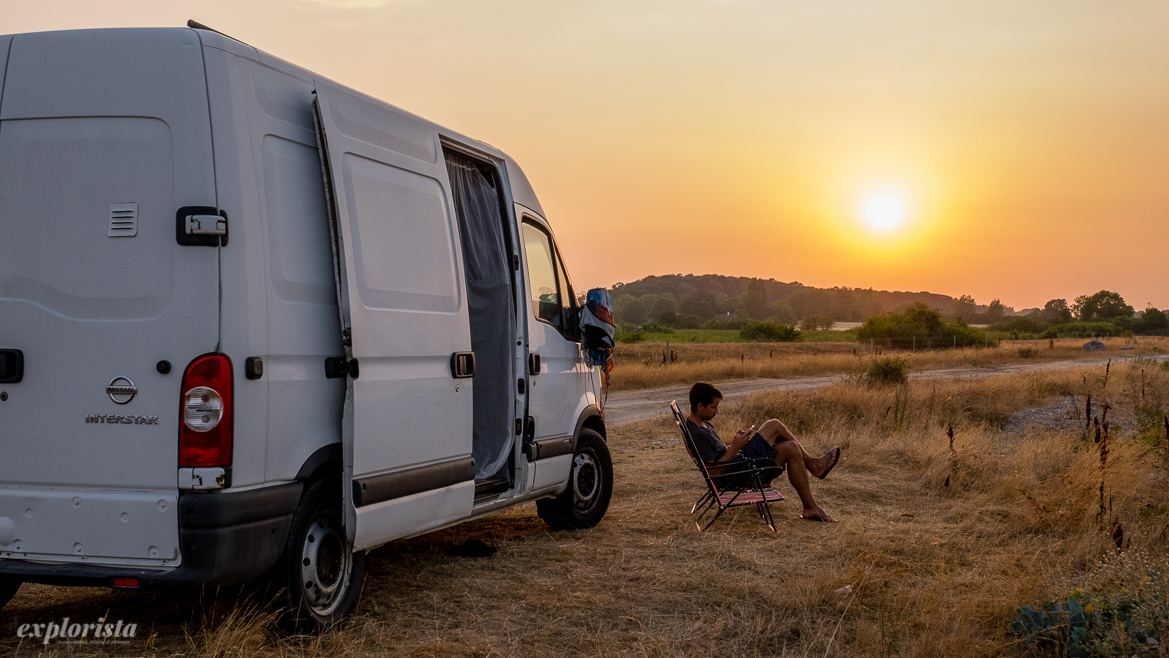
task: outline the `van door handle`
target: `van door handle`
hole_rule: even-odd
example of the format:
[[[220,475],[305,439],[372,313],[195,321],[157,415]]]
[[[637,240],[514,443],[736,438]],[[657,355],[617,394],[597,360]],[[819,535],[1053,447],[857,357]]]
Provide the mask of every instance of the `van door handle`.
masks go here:
[[[331,379],[349,376],[356,380],[359,376],[359,363],[357,358],[347,360],[345,357],[329,357],[325,359],[325,368],[326,378]]]
[[[531,376],[539,375],[541,370],[541,356],[537,353],[533,352],[529,354],[528,365],[529,372]]]
[[[18,383],[22,381],[24,370],[24,357],[22,351],[18,349],[0,349],[0,383]]]
[[[452,377],[457,379],[473,377],[475,369],[475,356],[473,352],[456,352],[451,354],[450,367]]]

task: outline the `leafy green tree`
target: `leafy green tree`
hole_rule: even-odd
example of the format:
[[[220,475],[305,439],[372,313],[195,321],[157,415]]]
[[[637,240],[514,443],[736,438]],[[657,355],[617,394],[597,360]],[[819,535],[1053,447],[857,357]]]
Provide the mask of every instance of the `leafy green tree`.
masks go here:
[[[1119,294],[1111,291],[1102,290],[1094,294],[1085,296],[1080,296],[1076,298],[1072,309],[1080,321],[1105,320],[1124,317],[1131,317],[1134,313],[1133,307],[1127,304]]]
[[[1002,321],[1005,316],[1006,308],[998,298],[991,300],[986,313],[986,317],[989,324],[995,324]]]
[[[1072,311],[1065,299],[1052,299],[1047,302],[1040,313],[1040,319],[1044,322],[1053,323],[1051,322],[1063,323],[1070,322],[1073,316]]]
[[[751,319],[761,319],[767,316],[768,311],[766,287],[764,281],[756,278],[749,281],[745,292],[742,296],[747,316]]]
[[[951,313],[954,317],[964,322],[969,321],[977,312],[977,308],[975,300],[972,295],[961,295],[954,303]]]
[[[622,322],[626,322],[635,325],[641,325],[647,321],[649,314],[649,309],[644,301],[640,298],[630,295],[626,295],[614,304],[614,314]]]
[[[1144,311],[1142,316],[1135,324],[1134,329],[1138,332],[1144,334],[1163,334],[1169,331],[1169,318],[1164,311],[1159,310],[1149,305]]]
[[[654,321],[664,324],[669,324],[673,322],[677,314],[677,305],[673,295],[669,294],[656,295],[652,308],[651,314]]]
[[[772,305],[770,309],[770,316],[781,324],[792,325],[796,324],[796,316],[788,300],[779,300]]]
[[[717,312],[718,300],[716,294],[708,289],[704,288],[697,288],[683,297],[681,304],[680,312],[684,314],[693,315],[704,321],[710,319]]]

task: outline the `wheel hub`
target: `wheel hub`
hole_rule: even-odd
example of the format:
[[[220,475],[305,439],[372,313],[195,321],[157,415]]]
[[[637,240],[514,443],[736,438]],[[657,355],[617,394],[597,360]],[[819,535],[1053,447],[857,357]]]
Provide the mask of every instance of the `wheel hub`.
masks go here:
[[[327,519],[317,519],[305,535],[301,563],[302,570],[301,585],[305,600],[314,612],[323,616],[330,615],[339,604],[350,579],[352,567],[352,555],[347,549],[347,543],[341,529]]]
[[[583,452],[574,456],[573,481],[573,503],[577,510],[587,510],[595,503],[599,493],[601,480],[598,466],[594,455],[589,452]]]

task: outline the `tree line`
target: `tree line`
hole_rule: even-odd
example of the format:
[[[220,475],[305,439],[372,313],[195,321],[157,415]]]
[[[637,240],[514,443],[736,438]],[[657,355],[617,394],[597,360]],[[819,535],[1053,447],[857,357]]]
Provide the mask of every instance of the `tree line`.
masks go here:
[[[800,323],[810,328],[826,328],[834,322],[847,321],[860,322],[871,316],[920,302],[932,307],[950,307],[955,301],[954,297],[926,292],[883,291],[848,287],[818,288],[795,282],[788,283],[767,279],[713,275],[664,275],[648,277],[629,283],[617,283],[610,290],[617,320],[634,325],[652,323],[678,328],[695,328],[720,323],[740,324],[748,320],[767,320],[789,325]],[[986,309],[975,305],[976,310]]]
[[[786,283],[768,279],[714,275],[674,275],[649,276],[630,283],[616,283],[611,290],[617,322],[634,326],[653,324],[675,328],[740,328],[749,321],[764,321],[810,329],[830,329],[835,322],[864,322],[877,317],[881,329],[871,325],[865,334],[903,333],[914,327],[930,327],[923,335],[936,334],[939,326],[932,318],[926,323],[925,311],[945,322],[947,335],[967,334],[957,327],[988,324],[991,331],[1040,337],[1137,334],[1146,335],[1169,335],[1169,315],[1150,305],[1139,313],[1116,292],[1105,290],[1076,297],[1070,304],[1066,299],[1051,299],[1042,307],[1019,314],[996,298],[981,306],[970,294],[956,297],[926,292],[885,291],[849,287],[818,288],[795,282]]]

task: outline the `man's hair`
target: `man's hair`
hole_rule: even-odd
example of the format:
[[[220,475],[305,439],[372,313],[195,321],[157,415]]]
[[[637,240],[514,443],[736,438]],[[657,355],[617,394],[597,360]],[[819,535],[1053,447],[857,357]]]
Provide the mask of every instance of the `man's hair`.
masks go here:
[[[722,399],[723,396],[720,390],[708,382],[696,382],[689,391],[689,399],[692,413],[696,412],[698,404],[707,405],[712,404],[715,399]]]

